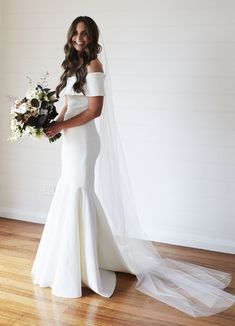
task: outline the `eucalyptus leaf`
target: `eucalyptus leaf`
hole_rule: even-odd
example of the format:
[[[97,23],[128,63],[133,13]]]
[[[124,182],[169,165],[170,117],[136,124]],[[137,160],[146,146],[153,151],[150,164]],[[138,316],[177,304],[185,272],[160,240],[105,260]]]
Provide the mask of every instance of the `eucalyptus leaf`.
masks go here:
[[[41,126],[39,127],[43,126],[43,125],[46,121],[47,120],[47,116],[43,115],[39,115],[41,116],[38,116],[37,123]]]
[[[15,118],[17,121],[21,121],[22,119],[23,114],[20,114],[18,112]]]
[[[56,92],[57,91],[52,91],[48,93],[47,96],[49,97],[53,96]]]
[[[41,109],[45,109],[50,105],[47,101],[43,100],[41,103]]]
[[[32,126],[36,126],[37,122],[37,117],[29,117],[29,119],[27,121],[27,125]]]
[[[54,119],[58,114],[56,110],[55,106],[52,106],[51,110],[49,112],[49,117],[50,119]]]

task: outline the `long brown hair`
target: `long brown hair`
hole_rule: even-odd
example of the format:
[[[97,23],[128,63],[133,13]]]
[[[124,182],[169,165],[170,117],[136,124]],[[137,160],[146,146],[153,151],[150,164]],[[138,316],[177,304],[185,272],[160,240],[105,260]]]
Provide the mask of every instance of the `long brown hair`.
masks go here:
[[[98,44],[99,34],[99,29],[97,25],[93,19],[87,16],[77,16],[71,24],[67,34],[67,41],[64,47],[65,58],[60,66],[64,69],[64,71],[60,78],[60,82],[56,88],[56,94],[59,99],[59,94],[66,85],[67,81],[67,78],[73,75],[77,76],[77,80],[73,86],[74,91],[81,92],[85,95],[83,87],[85,83],[85,79],[87,74],[87,65],[89,65],[90,61],[97,58],[97,53],[101,52],[102,48],[100,44]],[[88,36],[91,41],[87,44],[83,52],[78,53],[74,47],[72,42],[72,38],[76,32],[76,27],[79,22],[83,22],[85,24],[86,30]]]

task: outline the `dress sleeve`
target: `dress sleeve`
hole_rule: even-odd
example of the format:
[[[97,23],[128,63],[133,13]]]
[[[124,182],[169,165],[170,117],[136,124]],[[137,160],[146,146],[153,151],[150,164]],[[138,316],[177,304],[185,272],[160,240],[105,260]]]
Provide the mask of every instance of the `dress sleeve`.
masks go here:
[[[105,96],[104,87],[105,74],[102,72],[91,72],[93,73],[88,73],[86,76],[86,82],[84,86],[84,91],[86,96]],[[73,86],[76,81],[76,76],[72,76],[67,79],[67,83],[65,87],[60,93],[60,97],[62,97],[65,95],[78,95],[83,96],[82,92],[78,93],[74,91]]]
[[[105,74],[102,72],[91,72],[93,73],[88,73],[86,77],[86,85],[85,92],[86,96],[103,96],[105,95],[104,88],[104,84]]]

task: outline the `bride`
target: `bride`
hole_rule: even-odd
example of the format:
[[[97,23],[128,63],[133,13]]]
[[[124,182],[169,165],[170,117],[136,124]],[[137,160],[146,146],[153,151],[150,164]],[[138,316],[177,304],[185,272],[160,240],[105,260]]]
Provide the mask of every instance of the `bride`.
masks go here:
[[[45,130],[47,136],[52,137],[62,131],[62,148],[61,153],[62,169],[51,204],[31,272],[34,283],[42,287],[51,287],[52,294],[60,297],[71,298],[82,297],[82,286],[88,287],[101,296],[111,297],[116,287],[116,271],[130,273],[136,276],[138,280],[136,288],[142,292],[166,303],[194,317],[211,315],[223,311],[235,303],[235,296],[222,290],[231,282],[231,274],[173,259],[162,258],[151,242],[143,232],[139,224],[118,132],[112,105],[110,80],[107,62],[104,52],[104,46],[99,44],[99,29],[93,19],[87,16],[79,16],[71,23],[64,48],[65,58],[62,64],[63,72],[56,90],[57,96],[64,97],[64,106],[53,125]]]

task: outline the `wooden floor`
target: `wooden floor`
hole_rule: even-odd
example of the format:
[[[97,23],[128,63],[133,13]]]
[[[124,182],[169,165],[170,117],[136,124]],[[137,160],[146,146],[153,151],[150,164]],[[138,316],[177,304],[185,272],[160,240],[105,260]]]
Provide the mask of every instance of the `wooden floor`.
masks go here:
[[[49,288],[42,288],[32,283],[31,273],[30,273],[44,225],[3,218],[0,218],[0,325],[43,325],[47,326],[54,325],[58,326],[67,325],[107,325],[111,326],[150,325],[162,326],[171,325],[202,326],[213,325],[235,326],[235,305],[224,312],[210,317],[202,318],[193,318],[169,306],[141,293],[135,289],[136,280],[135,276],[123,273],[117,273],[117,286],[112,298],[103,298],[86,287],[83,293],[83,297],[74,299],[59,298],[52,295]],[[213,268],[231,272],[233,276],[233,280],[227,291],[235,294],[235,255],[224,254],[170,245],[156,244],[162,256],[189,261]]]

